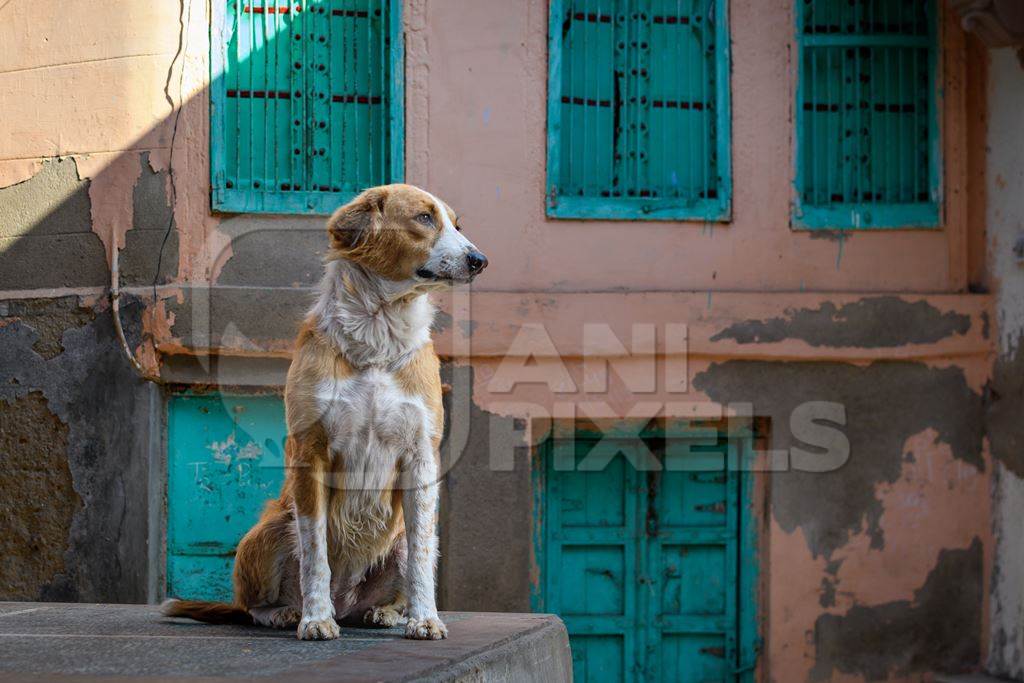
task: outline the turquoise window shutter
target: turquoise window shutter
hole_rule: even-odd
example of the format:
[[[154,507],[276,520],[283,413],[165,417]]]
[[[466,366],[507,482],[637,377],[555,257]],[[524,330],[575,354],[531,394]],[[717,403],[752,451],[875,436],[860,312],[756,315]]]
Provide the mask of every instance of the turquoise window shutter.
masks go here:
[[[799,74],[796,108],[797,145],[796,198],[792,223],[797,227],[811,229],[846,229],[934,227],[939,223],[941,180],[936,74],[937,52],[937,7],[934,0],[889,1],[801,0],[796,3]]]
[[[224,212],[329,213],[366,187],[403,179],[404,98],[401,0],[296,0],[288,4],[279,0],[219,0],[214,3],[211,64],[211,172],[213,209]]]
[[[729,87],[728,21],[726,0],[551,0],[549,22],[547,215],[558,218],[677,220],[681,219],[728,220],[730,216]]]

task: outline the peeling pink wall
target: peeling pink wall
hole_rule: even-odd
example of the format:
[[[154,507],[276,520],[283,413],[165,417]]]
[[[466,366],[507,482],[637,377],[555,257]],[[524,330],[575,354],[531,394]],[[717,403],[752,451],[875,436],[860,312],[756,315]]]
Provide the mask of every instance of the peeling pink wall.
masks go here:
[[[963,96],[963,36],[952,17],[945,22],[945,219],[942,231],[863,232],[840,242],[789,230],[789,207],[792,191],[791,111],[794,82],[791,45],[792,19],[788,2],[732,1],[734,219],[731,223],[674,222],[552,221],[544,217],[547,4],[538,0],[519,5],[493,0],[409,0],[407,7],[407,180],[427,186],[456,207],[482,248],[497,255],[480,287],[506,291],[709,290],[942,292],[962,289],[966,275],[966,223]],[[130,149],[169,155],[175,107],[185,104],[178,120],[175,172],[181,187],[175,209],[185,243],[181,257],[185,280],[204,280],[210,275],[212,255],[224,248],[208,210],[207,107],[203,90],[208,72],[208,8],[205,1],[126,3],[110,1],[85,4],[44,2],[5,7],[0,76],[0,119],[6,122],[0,144],[0,180],[7,184],[30,177],[43,157],[86,156],[91,169]],[[184,55],[178,57],[179,20],[186,24]],[[111,191],[124,193],[133,182],[128,172]],[[82,40],[68,40],[68,26],[79,29]]]
[[[428,55],[426,111],[409,109],[410,128],[417,131],[428,118],[429,164],[424,173],[409,173],[413,182],[424,182],[458,209],[484,252],[497,254],[482,286],[502,290],[576,291],[625,289],[674,290],[951,291],[963,285],[959,253],[964,232],[962,146],[962,85],[952,69],[946,84],[944,122],[952,148],[946,147],[946,211],[943,231],[864,232],[841,244],[789,230],[789,216],[793,174],[791,114],[795,76],[790,40],[794,25],[788,2],[731,1],[734,189],[733,222],[726,224],[546,220],[544,213],[547,3],[542,0],[525,2],[431,0],[424,46]],[[952,18],[945,23],[947,56],[952,59],[963,46],[960,31]]]
[[[964,37],[950,16],[943,22],[945,204],[942,230],[859,233],[841,241],[814,238],[788,227],[792,182],[793,24],[789,0],[732,0],[734,220],[730,224],[552,221],[544,216],[547,3],[542,0],[406,0],[407,178],[449,200],[474,240],[492,260],[472,299],[473,334],[453,325],[438,339],[440,351],[474,367],[476,407],[502,416],[553,415],[561,404],[605,403],[613,415],[626,416],[644,401],[671,405],[664,413],[681,416],[719,404],[691,386],[694,377],[723,360],[868,363],[898,360],[962,369],[972,390],[979,392],[991,373],[992,342],[986,330],[991,298],[963,294],[967,275],[966,146]],[[232,253],[230,241],[209,211],[208,102],[209,6],[200,0],[146,2],[17,0],[0,8],[0,187],[26,181],[51,157],[72,156],[82,178],[91,178],[92,225],[108,250],[122,243],[132,220],[132,192],[140,173],[136,153],[148,150],[153,170],[171,167],[174,186],[167,187],[179,233],[179,282],[160,293],[171,301],[191,286],[211,282]],[[903,450],[912,454],[897,482],[876,487],[887,543],[884,550],[871,549],[865,535],[854,535],[841,551],[842,566],[833,578],[799,532],[788,533],[769,517],[763,530],[765,621],[770,678],[782,682],[807,680],[814,653],[809,637],[820,614],[911,598],[945,548],[965,548],[977,536],[989,550],[988,472],[951,457],[950,448],[927,429],[907,440]],[[884,348],[816,346],[797,339],[748,344],[712,338],[731,324],[788,315],[793,310],[858,302],[868,293],[895,293],[971,320],[968,332],[929,342]],[[624,341],[634,322],[688,325],[685,391],[636,392],[620,376],[647,362],[642,355],[619,363],[607,391],[595,396],[583,391],[582,326],[590,322],[606,323]],[[518,384],[509,392],[492,390],[494,379],[524,323],[542,324],[561,358],[539,358],[549,377],[569,376],[574,386],[558,393],[543,384]],[[145,326],[163,352],[194,353],[173,337],[163,301],[151,309]],[[836,604],[824,609],[819,602],[824,578],[836,581]],[[659,378],[673,361],[660,344],[655,351]],[[278,339],[265,352],[285,356],[291,339]],[[150,368],[160,364],[153,347],[141,349]]]

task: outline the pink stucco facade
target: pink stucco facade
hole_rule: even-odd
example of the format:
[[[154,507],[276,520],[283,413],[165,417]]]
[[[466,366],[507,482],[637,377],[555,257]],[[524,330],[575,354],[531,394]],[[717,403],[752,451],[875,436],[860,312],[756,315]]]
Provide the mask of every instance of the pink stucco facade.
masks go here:
[[[548,6],[541,0],[405,0],[406,179],[446,199],[492,264],[470,291],[438,298],[450,324],[440,326],[437,348],[453,367],[471,368],[470,381],[452,384],[470,402],[452,412],[471,431],[489,422],[483,443],[512,453],[512,476],[464,475],[477,492],[451,487],[442,536],[442,594],[451,608],[528,610],[530,583],[537,580],[530,544],[529,448],[544,439],[553,418],[640,419],[727,415],[743,402],[771,428],[762,447],[790,448],[786,416],[796,401],[828,400],[845,404],[851,459],[819,489],[788,483],[791,474],[758,473],[760,680],[781,683],[814,680],[924,681],[945,662],[930,646],[933,602],[959,585],[977,587],[977,599],[947,618],[961,620],[980,666],[986,656],[994,553],[990,440],[981,423],[997,351],[998,315],[988,289],[998,284],[986,264],[985,54],[942,3],[940,66],[943,199],[940,228],[819,235],[792,229],[795,69],[791,0],[730,1],[733,194],[730,222],[553,221],[544,214]],[[322,218],[219,215],[209,210],[209,4],[204,0],[70,3],[14,1],[0,7],[0,252],[41,239],[32,229],[78,193],[88,194],[88,229],[102,248],[101,276],[148,211],[170,214],[175,244],[168,277],[152,288],[145,277],[121,285],[141,302],[137,355],[151,372],[173,382],[230,383],[210,369],[178,371],[216,356],[269,368],[265,385],[278,382],[303,305],[319,275],[316,242],[291,236],[319,231]],[[107,280],[87,277],[0,284],[0,301],[72,297],[106,315]],[[884,648],[870,664],[825,642],[834,635],[876,648],[869,633],[888,618],[917,633],[907,645],[921,656],[911,663]],[[502,517],[523,560],[475,560],[493,517]],[[514,501],[515,514],[491,510],[474,526],[457,515],[471,515],[474,496]],[[492,597],[473,587],[493,570],[514,573]],[[153,174],[163,183],[163,203],[137,188]],[[607,390],[587,384],[611,360]],[[507,441],[495,441],[495,425],[518,420]],[[632,343],[637,328],[655,330],[651,345]],[[74,175],[58,175],[58,161],[73,164]]]

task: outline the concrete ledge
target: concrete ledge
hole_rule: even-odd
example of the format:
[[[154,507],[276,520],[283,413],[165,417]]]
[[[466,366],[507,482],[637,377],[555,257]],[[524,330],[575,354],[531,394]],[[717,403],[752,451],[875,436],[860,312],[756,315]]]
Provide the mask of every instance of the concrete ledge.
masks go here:
[[[342,682],[471,681],[555,682],[571,680],[571,658],[566,630],[557,616],[532,614],[444,613],[450,633],[448,640],[432,642],[405,640],[400,629],[344,629],[341,639],[328,642],[303,642],[296,639],[293,632],[254,627],[214,626],[163,617],[155,606],[30,603],[0,603],[0,681],[221,680],[241,678],[258,678]]]

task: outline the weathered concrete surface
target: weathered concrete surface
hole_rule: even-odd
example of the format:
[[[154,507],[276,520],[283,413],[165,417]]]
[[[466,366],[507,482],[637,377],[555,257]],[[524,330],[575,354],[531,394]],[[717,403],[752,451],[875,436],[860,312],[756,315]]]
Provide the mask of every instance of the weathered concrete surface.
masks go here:
[[[219,230],[231,239],[230,254],[214,254],[215,262],[223,261],[216,282],[222,285],[276,287],[310,286],[320,282],[323,270],[323,260],[328,244],[324,216],[278,216],[236,215],[221,220]]]
[[[934,683],[1005,683],[1007,679],[995,677],[979,673],[971,673],[973,674],[951,675],[939,674],[934,677]]]
[[[167,170],[155,171],[151,168],[149,151],[139,154],[140,173],[132,190],[131,229],[124,234],[124,245],[119,258],[120,278],[121,286],[164,284],[172,281],[178,271],[178,231],[173,219],[172,209],[168,195],[168,174]]]
[[[523,430],[515,428],[516,419],[482,411],[472,399],[472,367],[445,364],[442,379],[453,387],[445,396],[446,430],[442,450],[442,465],[446,474],[442,482],[442,521],[440,533],[439,600],[444,609],[492,611],[530,611],[530,582],[532,563],[532,492],[528,450],[523,440]],[[501,453],[518,453],[517,467],[494,467],[493,455]]]
[[[139,379],[128,364],[115,337],[110,312],[103,301],[97,305],[70,298],[0,302],[0,462],[0,497],[6,510],[0,566],[0,595],[21,599],[143,601],[147,600],[148,509],[161,501],[149,498],[148,479],[152,439],[158,439],[159,398],[155,388]],[[121,313],[131,345],[140,343],[139,303],[128,301]]]
[[[904,676],[916,672],[969,670],[978,664],[980,655],[983,568],[981,543],[977,540],[966,550],[941,550],[938,562],[925,583],[911,599],[872,606],[855,606],[843,615],[824,614],[817,621],[815,631],[816,661],[812,673],[813,681],[832,680],[837,672],[862,676],[869,681],[884,680],[891,675]]]
[[[996,325],[998,332],[998,354],[989,388],[987,424],[995,466],[993,493],[994,532],[997,539],[992,580],[992,600],[988,669],[996,674],[1024,680],[1024,270],[1014,252],[1015,242],[1024,237],[1024,138],[1020,134],[1019,117],[1024,105],[1024,71],[1014,50],[992,50],[989,72],[988,103],[989,116],[986,171],[988,199],[987,222],[990,264],[996,287]]]
[[[42,393],[34,391],[12,404],[0,401],[0,516],[6,522],[0,538],[0,599],[34,599],[54,575],[66,571],[63,552],[74,516],[81,506],[81,499],[75,491],[66,457],[68,429],[50,410]]]
[[[69,159],[46,161],[35,176],[19,184],[0,189],[0,290],[69,287],[101,286],[110,283],[103,243],[92,229],[89,196],[89,181],[79,180],[75,163]]]
[[[876,348],[901,346],[912,344],[932,343],[954,334],[964,335],[969,329],[971,322],[970,316],[950,311],[943,312],[925,301],[910,302],[895,296],[865,298],[839,307],[828,301],[816,309],[787,310],[787,316],[739,323],[733,325],[712,337],[712,342],[730,338],[742,344],[778,342],[787,339],[800,339],[813,346]]]
[[[153,606],[71,605],[0,602],[0,681],[128,680],[135,679],[216,680],[254,678],[347,682],[447,681],[549,683],[571,680],[571,657],[565,628],[557,616],[532,614],[444,613],[451,637],[443,641],[412,641],[402,638],[401,630],[343,629],[341,639],[327,642],[297,641],[293,632],[254,627],[214,626],[165,618]]]
[[[256,351],[284,354],[289,354],[300,324],[314,301],[314,291],[308,288],[286,288],[218,286],[209,287],[201,286],[182,290],[181,296],[166,301],[167,310],[174,320],[170,328],[170,339],[161,340],[160,349],[171,352],[184,349],[201,352],[213,349],[229,348],[234,351],[249,353]]]
[[[774,474],[772,484],[772,515],[786,532],[801,529],[813,554],[827,559],[855,533],[866,527],[873,549],[883,549],[887,541],[880,525],[882,506],[875,492],[879,484],[896,482],[902,470],[905,443],[912,436],[930,428],[936,431],[936,440],[950,445],[953,457],[982,470],[983,417],[982,398],[968,386],[963,372],[957,368],[933,368],[921,363],[874,363],[865,367],[833,363],[789,363],[730,361],[714,364],[694,377],[693,386],[721,403],[752,403],[755,414],[770,417],[773,427],[773,448],[788,450],[801,443],[790,431],[790,418],[798,406],[810,401],[834,402],[844,407],[846,417],[845,434],[849,441],[849,461],[836,471],[799,471],[793,462],[793,470]]]
[[[982,555],[990,542],[988,509],[989,469],[984,448],[982,395],[969,384],[964,369],[911,362],[882,362],[867,364],[730,361],[710,364],[695,374],[692,387],[720,403],[750,404],[753,414],[769,418],[772,429],[764,447],[789,457],[776,463],[767,485],[769,526],[767,547],[769,572],[768,655],[774,677],[780,681],[834,680],[847,675],[853,680],[898,680],[932,671],[965,671],[977,666],[982,649],[985,569]],[[823,449],[807,450],[791,419],[805,402],[824,401],[843,407],[841,436],[849,451],[847,460],[826,461]]]

